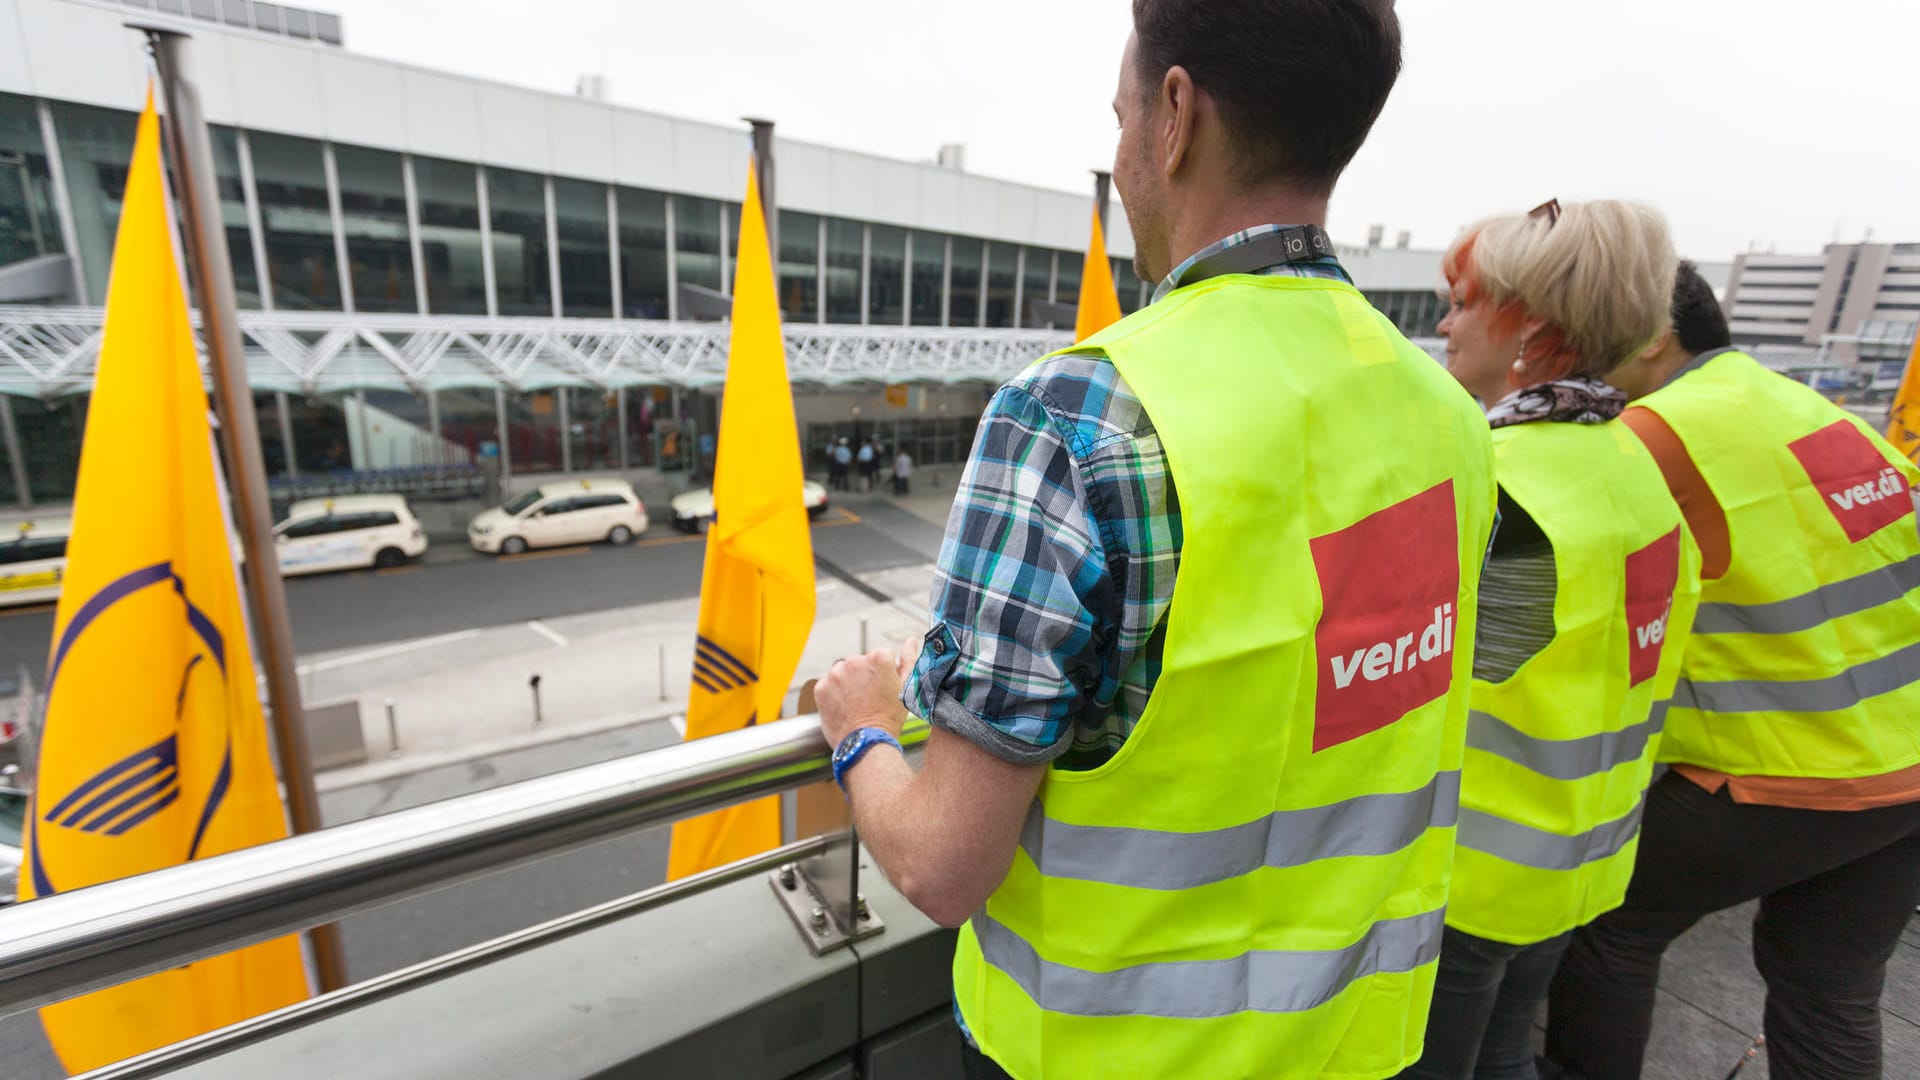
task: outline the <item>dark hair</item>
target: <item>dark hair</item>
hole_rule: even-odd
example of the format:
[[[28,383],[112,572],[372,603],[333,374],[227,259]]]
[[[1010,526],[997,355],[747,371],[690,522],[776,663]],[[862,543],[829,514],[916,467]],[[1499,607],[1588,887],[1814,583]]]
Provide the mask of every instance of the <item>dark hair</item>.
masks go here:
[[[1672,300],[1672,319],[1675,337],[1684,351],[1694,355],[1730,346],[1732,342],[1727,319],[1711,287],[1702,276],[1693,262],[1683,260],[1679,265]]]
[[[1170,67],[1185,67],[1196,86],[1214,98],[1238,146],[1240,179],[1248,185],[1283,180],[1317,192],[1328,192],[1362,144],[1384,106],[1401,67],[1400,27],[1391,0],[1133,0],[1139,72],[1151,101]]]

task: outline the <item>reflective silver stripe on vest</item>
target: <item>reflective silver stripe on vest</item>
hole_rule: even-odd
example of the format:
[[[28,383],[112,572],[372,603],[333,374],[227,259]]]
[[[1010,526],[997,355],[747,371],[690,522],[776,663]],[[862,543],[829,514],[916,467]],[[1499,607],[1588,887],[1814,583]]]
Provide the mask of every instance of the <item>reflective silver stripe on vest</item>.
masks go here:
[[[1444,924],[1444,908],[1407,918],[1377,922],[1355,945],[1328,951],[1255,951],[1224,959],[1148,963],[1105,972],[1085,970],[1042,959],[1028,942],[983,912],[971,920],[985,962],[1007,975],[1045,1011],[1082,1016],[1147,1016],[1190,1019],[1226,1016],[1244,1012],[1299,1013],[1326,1004],[1354,981],[1378,974],[1408,972],[1434,961],[1439,956]]]
[[[1785,681],[1749,680],[1698,682],[1682,679],[1677,686],[1672,700],[1674,707],[1721,713],[1773,711],[1788,712],[1823,712],[1851,708],[1866,699],[1920,682],[1920,641],[1885,656],[1859,664],[1837,675],[1820,679]]]
[[[1220,882],[1263,868],[1293,867],[1332,857],[1385,855],[1404,850],[1431,828],[1455,825],[1459,809],[1460,774],[1456,771],[1437,774],[1426,786],[1413,792],[1365,795],[1322,807],[1277,812],[1241,825],[1197,833],[1069,824],[1045,817],[1039,801],[1031,807],[1022,831],[1021,844],[1044,876],[1155,890],[1181,890]]]
[[[1788,634],[1806,630],[1831,620],[1867,610],[1901,598],[1920,585],[1920,554],[1897,563],[1820,587],[1796,597],[1762,604],[1700,603],[1692,631],[1697,634],[1724,633]]]
[[[1618,853],[1638,834],[1646,797],[1643,791],[1638,804],[1626,815],[1579,834],[1569,836],[1549,832],[1470,808],[1462,809],[1458,837],[1459,846],[1519,864],[1545,870],[1571,870]]]
[[[1647,720],[1623,729],[1567,740],[1554,740],[1532,737],[1489,713],[1474,711],[1470,713],[1467,741],[1469,747],[1498,756],[1540,775],[1559,780],[1576,780],[1605,773],[1623,762],[1639,760],[1652,736],[1662,731],[1670,701],[1655,702]]]

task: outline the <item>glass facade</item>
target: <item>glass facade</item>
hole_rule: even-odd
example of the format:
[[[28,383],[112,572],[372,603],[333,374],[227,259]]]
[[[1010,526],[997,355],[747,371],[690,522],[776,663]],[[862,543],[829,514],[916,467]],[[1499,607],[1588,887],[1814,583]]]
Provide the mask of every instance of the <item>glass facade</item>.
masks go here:
[[[1137,310],[1145,303],[1146,297],[1143,285],[1135,273],[1133,259],[1122,258],[1114,260],[1114,278],[1122,312],[1129,314]]]
[[[75,233],[72,253],[81,259],[91,303],[104,304],[112,250],[132,152],[136,121],[134,114],[60,102],[50,103],[68,187]]]
[[[675,311],[672,281],[727,293],[739,234],[740,204],[214,125],[210,131],[221,212],[242,307],[429,315],[666,319]],[[536,365],[536,389],[498,393],[492,370],[455,347],[435,379],[456,366],[481,385],[417,394],[396,390],[389,363],[364,342],[352,342],[329,370],[349,387],[360,369],[389,388],[306,395],[262,390],[254,398],[269,475],[470,465],[496,454],[516,473],[666,464],[697,468],[699,436],[712,426],[715,397],[648,386],[613,392],[578,385],[537,389],[541,381],[579,378]],[[776,244],[779,299],[788,322],[1004,328],[1036,322],[1034,303],[1074,303],[1081,255],[788,210],[782,213]],[[136,121],[133,113],[0,94],[0,266],[52,253],[76,254],[91,303],[103,302]],[[84,395],[12,401],[35,500],[70,498],[89,401]],[[972,421],[929,418],[888,431],[924,461],[952,460],[964,452]],[[1116,260],[1116,280],[1125,310],[1137,308],[1142,290],[1124,260]],[[1430,322],[1425,305],[1395,298],[1395,321]],[[52,176],[56,161],[64,167],[73,226],[67,227]],[[0,504],[19,497],[0,459]],[[43,146],[42,107],[51,117],[57,146]],[[310,347],[325,335],[306,328],[296,333]]]
[[[267,261],[267,273],[275,307],[288,310],[341,310],[340,282],[321,144],[313,141],[263,133],[248,134]]]
[[[0,266],[44,255],[61,253],[64,249],[53,192],[49,162],[41,137],[36,104],[32,99],[10,94],[0,94]]]
[[[991,328],[1010,328],[1014,326],[1017,290],[1018,247],[1003,243],[988,243],[988,250],[985,301],[986,305],[984,325]]]
[[[678,281],[682,285],[695,285],[718,291],[722,289],[720,220],[722,205],[716,200],[677,195],[674,199],[675,229],[675,259]]]
[[[868,323],[875,325],[901,325],[905,316],[906,230],[887,225],[871,225],[868,230],[870,241],[868,269]]]
[[[91,395],[77,394],[47,401],[16,397],[10,400],[32,498],[38,502],[53,502],[71,499],[74,493],[83,436]]]
[[[413,313],[418,310],[408,231],[402,159],[397,153],[347,146],[336,146],[334,151],[354,307],[363,312]]]
[[[476,173],[473,165],[416,156],[411,160],[419,200],[420,238],[430,313],[484,315],[488,309]]]
[[[621,187],[617,189],[620,274],[623,315],[630,318],[665,319],[669,317],[668,276],[667,197],[662,193]]]
[[[976,326],[980,317],[982,258],[983,241],[957,236],[952,238],[949,274],[948,302],[949,306],[948,324],[954,326]]]
[[[1060,252],[1056,254],[1057,262],[1054,294],[1058,303],[1075,307],[1079,301],[1080,288],[1085,264],[1085,253]]]
[[[826,249],[823,256],[826,285],[825,308],[825,321],[832,323],[855,324],[862,322],[861,285],[865,228],[860,222],[830,218],[826,223]]]
[[[787,322],[817,322],[819,313],[819,239],[821,220],[817,215],[794,211],[783,211],[778,215],[779,251],[778,288],[782,318]]]
[[[263,304],[247,212],[244,180],[240,165],[238,133],[233,128],[209,125],[223,228],[226,234],[238,307],[245,309],[260,309]]]
[[[557,177],[552,179],[559,255],[562,314],[569,317],[610,318],[613,312],[606,185]]]
[[[943,324],[942,299],[943,295],[946,255],[946,236],[937,233],[915,232],[912,239],[912,268],[910,280],[911,306],[911,323],[917,326],[938,326]]]
[[[505,316],[553,316],[550,273],[545,180],[541,175],[489,166],[486,170],[492,248],[498,314]]]
[[[1047,303],[1050,299],[1053,252],[1043,249],[1025,248],[1025,263],[1021,286],[1021,324],[1028,327],[1043,327],[1051,324],[1040,318],[1036,303]]]

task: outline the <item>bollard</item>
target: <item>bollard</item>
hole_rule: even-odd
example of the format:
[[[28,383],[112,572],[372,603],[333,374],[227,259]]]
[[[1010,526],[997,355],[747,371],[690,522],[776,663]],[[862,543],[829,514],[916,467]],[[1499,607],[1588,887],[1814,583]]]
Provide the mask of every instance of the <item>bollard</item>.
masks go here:
[[[665,644],[661,643],[658,647],[659,700],[663,702],[668,700],[666,667]]]
[[[540,693],[541,675],[535,674],[530,677],[529,684],[533,695],[534,716],[533,723],[536,728],[542,725],[543,720]]]
[[[391,697],[386,697],[384,701],[386,717],[389,730],[390,740],[389,758],[400,756],[401,748],[397,725],[395,700]]]
[[[863,655],[868,652],[869,635],[868,632],[868,619],[863,617],[859,623],[859,653]]]

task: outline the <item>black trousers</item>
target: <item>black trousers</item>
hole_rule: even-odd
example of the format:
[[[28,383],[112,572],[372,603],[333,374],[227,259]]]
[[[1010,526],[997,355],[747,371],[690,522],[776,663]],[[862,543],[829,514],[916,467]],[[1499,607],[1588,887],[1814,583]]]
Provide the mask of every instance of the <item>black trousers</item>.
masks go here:
[[[1760,903],[1753,929],[1753,959],[1768,988],[1763,1020],[1771,1075],[1777,1080],[1878,1080],[1882,1074],[1881,994],[1887,963],[1920,898],[1920,803],[1861,811],[1819,811],[1737,804],[1726,791],[1711,793],[1670,772],[1649,791],[1634,877],[1623,906],[1577,931],[1550,989],[1546,1056],[1588,1080],[1632,1080],[1639,1076],[1651,1025],[1662,954],[1671,942],[1704,916],[1758,898]]]
[[[1571,935],[1566,933],[1531,945],[1513,945],[1480,938],[1448,927],[1445,931],[1421,1060],[1400,1074],[1400,1080],[1538,1080],[1532,1043],[1532,1023]]]

